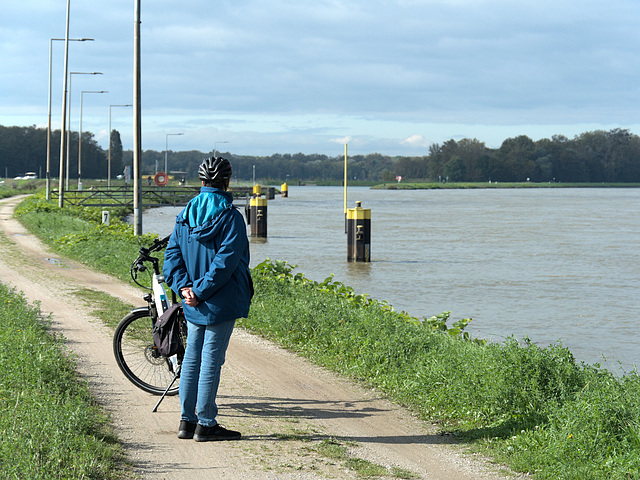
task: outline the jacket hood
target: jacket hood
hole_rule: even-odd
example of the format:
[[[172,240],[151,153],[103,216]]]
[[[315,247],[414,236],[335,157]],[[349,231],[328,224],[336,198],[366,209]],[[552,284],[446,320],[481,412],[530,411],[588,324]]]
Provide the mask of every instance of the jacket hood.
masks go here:
[[[224,223],[223,220],[234,208],[232,203],[233,199],[231,194],[223,190],[212,187],[202,187],[200,194],[192,199],[185,208],[178,216],[177,221],[187,227],[190,237],[201,240],[205,240],[216,235],[216,234]]]

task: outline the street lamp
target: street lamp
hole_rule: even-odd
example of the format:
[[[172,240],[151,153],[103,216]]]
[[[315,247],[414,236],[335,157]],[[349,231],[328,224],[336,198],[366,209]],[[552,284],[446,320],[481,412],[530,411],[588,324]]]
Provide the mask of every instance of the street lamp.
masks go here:
[[[168,147],[168,136],[172,135],[176,135],[176,136],[180,135],[184,135],[184,133],[167,133],[166,135],[165,150],[165,159],[164,172],[167,178],[168,178],[168,163],[167,159]]]
[[[72,76],[76,74],[91,75],[102,75],[102,72],[69,72],[69,86],[68,93],[69,91],[68,112],[68,124],[69,126],[67,139],[66,162],[66,169],[65,190],[69,190],[69,182],[70,160],[70,154],[71,132],[71,98],[72,100],[71,91],[71,84]]]
[[[50,201],[50,190],[51,192],[50,175],[51,141],[51,125],[52,103],[52,45],[53,41],[65,41],[65,38],[50,38],[49,55],[49,81],[48,104],[48,116],[47,139],[46,175],[46,199]],[[81,42],[88,41],[95,41],[91,38],[81,38],[77,39],[69,39],[69,41],[77,41]],[[61,134],[62,136],[62,129]]]
[[[108,150],[108,190],[111,186],[110,182],[111,180],[111,111],[112,107],[131,107],[133,104],[125,104],[121,105],[109,105],[109,114],[108,137],[108,145],[109,143]]]
[[[218,142],[214,142],[213,156],[215,157],[216,149],[216,145],[219,144],[226,144],[231,143],[228,141],[220,141]]]
[[[82,130],[82,124],[83,102],[83,95],[86,93],[92,93],[97,94],[108,93],[108,91],[81,91],[80,119],[79,122],[79,134],[78,157],[78,187],[77,185],[78,190],[82,190],[81,173],[81,164]]]
[[[64,149],[66,125],[66,114],[68,67],[69,40],[70,18],[70,0],[67,0],[66,11],[65,49],[64,60],[63,89],[61,118],[60,153],[60,165],[58,201],[59,208],[63,208],[64,204],[64,184],[63,180],[64,164]]]

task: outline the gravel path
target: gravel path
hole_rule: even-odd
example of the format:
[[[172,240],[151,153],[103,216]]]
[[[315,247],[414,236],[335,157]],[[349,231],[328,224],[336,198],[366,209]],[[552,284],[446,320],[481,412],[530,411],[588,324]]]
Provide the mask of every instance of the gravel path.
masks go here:
[[[167,397],[156,414],[151,412],[158,398],[140,391],[123,377],[114,360],[111,343],[112,332],[92,316],[82,303],[74,299],[74,290],[85,288],[105,292],[135,306],[144,305],[140,290],[51,253],[11,216],[21,197],[0,200],[0,282],[13,286],[33,302],[37,301],[45,314],[52,314],[54,329],[65,336],[69,348],[77,355],[81,374],[88,379],[98,401],[109,413],[139,478],[182,480],[205,478],[244,479],[343,479],[358,478],[342,459],[335,459],[326,453],[328,446],[343,445],[351,458],[364,459],[393,471],[410,472],[416,479],[493,479],[514,478],[481,458],[463,454],[459,446],[451,445],[448,438],[435,434],[435,429],[377,394],[336,376],[260,338],[237,329],[232,336],[219,394],[220,423],[243,433],[243,441],[202,443],[176,439],[180,407],[177,397]]]

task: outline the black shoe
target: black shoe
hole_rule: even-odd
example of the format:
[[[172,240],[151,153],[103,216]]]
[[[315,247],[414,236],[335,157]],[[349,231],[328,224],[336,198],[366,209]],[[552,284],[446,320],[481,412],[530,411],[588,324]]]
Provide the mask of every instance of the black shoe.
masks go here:
[[[198,442],[232,440],[239,440],[241,437],[241,433],[236,431],[228,430],[220,425],[218,424],[212,427],[206,427],[198,424],[193,435],[193,439]]]
[[[178,434],[178,438],[183,439],[191,439],[194,437],[194,433],[196,429],[197,424],[185,421],[181,421]]]

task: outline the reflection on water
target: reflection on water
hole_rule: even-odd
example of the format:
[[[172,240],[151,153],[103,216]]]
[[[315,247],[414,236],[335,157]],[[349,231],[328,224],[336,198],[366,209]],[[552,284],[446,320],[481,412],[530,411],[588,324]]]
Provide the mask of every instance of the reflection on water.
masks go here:
[[[395,308],[423,318],[449,309],[453,320],[468,317],[475,319],[466,330],[475,336],[500,340],[510,335],[527,336],[542,347],[560,340],[581,360],[589,363],[602,362],[605,354],[607,367],[615,371],[618,360],[628,370],[636,361],[637,343],[632,335],[640,290],[640,226],[635,217],[640,209],[640,189],[571,189],[374,191],[366,188],[349,188],[349,207],[357,200],[372,211],[372,260],[370,264],[347,262],[342,187],[294,187],[289,188],[289,197],[268,202],[268,238],[251,238],[252,267],[267,257],[289,261],[308,277],[320,282],[333,273],[337,280],[375,298],[389,301]],[[179,209],[167,208],[144,213],[144,230],[168,234]]]

